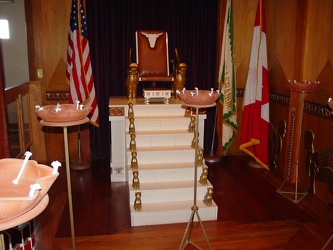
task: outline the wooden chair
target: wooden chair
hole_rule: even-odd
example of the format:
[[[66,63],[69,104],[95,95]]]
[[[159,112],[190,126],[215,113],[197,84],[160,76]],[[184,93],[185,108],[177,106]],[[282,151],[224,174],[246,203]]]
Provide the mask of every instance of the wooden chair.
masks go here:
[[[156,82],[171,82],[171,91],[175,94],[175,90],[182,90],[185,85],[187,65],[184,63],[180,62],[177,49],[175,49],[175,54],[176,60],[169,60],[168,41],[168,32],[157,30],[139,30],[135,32],[136,42],[136,61],[132,62],[132,51],[130,48],[129,57],[129,63],[127,69],[126,88],[127,86],[127,95],[129,99],[136,99],[137,86],[139,82],[150,82],[152,88],[156,88]],[[174,72],[170,72],[170,63]]]

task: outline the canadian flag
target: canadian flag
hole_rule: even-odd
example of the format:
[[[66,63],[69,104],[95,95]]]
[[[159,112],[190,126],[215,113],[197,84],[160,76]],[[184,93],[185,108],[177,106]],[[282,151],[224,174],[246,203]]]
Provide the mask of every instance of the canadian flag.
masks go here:
[[[244,95],[243,114],[240,143],[240,149],[250,155],[261,165],[265,168],[269,169],[269,152],[268,148],[269,134],[269,91],[267,63],[267,52],[265,26],[264,4],[262,0],[259,0],[258,3],[254,27],[254,32],[247,80]]]

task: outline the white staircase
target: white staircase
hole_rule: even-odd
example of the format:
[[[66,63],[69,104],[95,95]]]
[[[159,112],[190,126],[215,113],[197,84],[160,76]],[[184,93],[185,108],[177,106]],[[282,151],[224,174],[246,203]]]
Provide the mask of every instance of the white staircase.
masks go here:
[[[130,195],[131,222],[132,226],[178,223],[188,221],[192,212],[191,208],[194,203],[194,181],[195,149],[191,147],[194,136],[193,132],[188,132],[190,118],[184,116],[185,110],[179,101],[171,99],[169,104],[144,104],[139,100],[133,105],[135,132],[135,138],[136,150],[130,150],[131,139],[129,134],[128,103],[120,100],[113,104],[110,99],[110,108],[123,108],[123,116],[112,117],[110,112],[112,139],[111,165],[112,169],[111,181],[128,181]],[[197,168],[197,199],[196,204],[199,208],[200,217],[202,221],[217,219],[217,206],[213,200],[211,206],[206,206],[203,202],[208,187],[213,187],[209,182],[205,185],[198,183],[202,172],[202,165]],[[133,173],[131,165],[132,151],[136,151],[140,186],[137,190],[132,187]],[[202,147],[205,115],[199,115],[199,146]],[[141,200],[142,206],[141,211],[134,210],[135,192],[141,192]],[[124,158],[117,155],[114,162],[114,154],[124,154]],[[124,162],[119,162],[120,157]],[[118,145],[114,145],[116,139]],[[119,148],[123,144],[123,149]]]

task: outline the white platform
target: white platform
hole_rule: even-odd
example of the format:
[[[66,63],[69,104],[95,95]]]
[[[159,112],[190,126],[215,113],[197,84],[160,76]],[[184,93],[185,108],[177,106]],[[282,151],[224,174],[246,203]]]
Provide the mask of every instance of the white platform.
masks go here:
[[[171,98],[169,104],[161,104],[157,103],[145,104],[143,99],[138,99],[133,106],[135,123],[136,147],[140,185],[139,189],[135,190],[132,186],[133,172],[130,165],[131,157],[129,129],[128,110],[128,101],[124,98],[111,98],[109,103],[112,141],[111,150],[111,165],[112,171],[111,182],[127,181],[129,186],[131,221],[132,226],[176,223],[183,222],[188,222],[194,201],[194,183],[195,149],[191,146],[194,135],[188,131],[190,118],[184,116],[186,108],[182,106],[180,101]],[[204,187],[198,181],[202,171],[202,165],[197,170],[197,204],[201,220],[216,220],[218,208],[215,203],[208,207],[202,202],[208,188],[213,186],[208,182]],[[205,114],[199,116],[199,147],[203,145],[204,126]],[[137,191],[141,192],[142,211],[135,211],[133,207],[135,196]]]
[[[187,200],[182,201],[162,203],[149,203],[144,205],[141,212],[136,212],[131,206],[131,220],[132,226],[149,225],[165,224],[180,223],[188,223],[189,219],[192,212],[190,208],[193,206],[193,201]],[[215,202],[212,207],[208,207],[199,200],[198,199],[197,205],[199,208],[199,214],[202,221],[209,221],[217,219],[217,207]],[[196,215],[194,221],[197,221]]]

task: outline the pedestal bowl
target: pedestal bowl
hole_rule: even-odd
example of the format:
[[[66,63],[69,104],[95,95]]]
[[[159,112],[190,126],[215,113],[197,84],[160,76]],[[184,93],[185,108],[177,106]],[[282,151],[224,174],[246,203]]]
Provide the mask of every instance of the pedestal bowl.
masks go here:
[[[289,82],[291,89],[297,92],[311,92],[315,91],[315,89],[319,86],[319,82],[305,82],[307,81],[301,82],[296,82],[291,81]]]
[[[18,159],[6,158],[0,160],[0,230],[2,224],[21,216],[23,216],[37,205],[44,197],[58,176],[58,171],[54,171],[51,167],[45,165],[39,164],[35,161],[31,160],[28,161],[20,178],[17,184],[12,183],[14,179],[16,179],[21,169],[23,160]],[[37,183],[41,185],[41,190],[35,190],[30,198],[29,194],[31,189],[30,186]]]
[[[36,110],[37,115],[43,120],[49,122],[67,122],[76,121],[84,119],[88,115],[92,108],[92,107],[88,106],[84,106],[81,111],[81,109],[77,109],[77,105],[73,104],[61,104],[57,105],[48,105]]]
[[[185,90],[178,94],[181,100],[185,103],[191,105],[204,106],[213,104],[220,96],[220,94],[214,91],[204,90]]]

